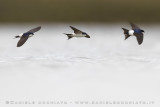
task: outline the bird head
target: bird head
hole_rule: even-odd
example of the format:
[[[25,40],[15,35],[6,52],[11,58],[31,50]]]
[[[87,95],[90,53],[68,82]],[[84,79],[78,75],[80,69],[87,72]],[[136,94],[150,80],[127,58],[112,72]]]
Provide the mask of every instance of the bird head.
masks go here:
[[[144,32],[144,30],[141,30],[141,32]]]
[[[82,36],[83,34],[86,38],[90,38],[90,37],[87,33],[83,32],[82,31]]]

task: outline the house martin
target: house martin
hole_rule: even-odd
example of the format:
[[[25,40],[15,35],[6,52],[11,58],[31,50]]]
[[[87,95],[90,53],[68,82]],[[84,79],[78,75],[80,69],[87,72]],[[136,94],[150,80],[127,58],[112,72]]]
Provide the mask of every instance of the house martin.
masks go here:
[[[90,38],[90,36],[86,33],[71,26],[69,27],[75,32],[71,34],[69,34],[63,33],[68,36],[68,40],[72,38],[73,37],[83,37]]]
[[[140,29],[139,27],[132,23],[130,23],[130,24],[132,28],[132,30],[127,30],[129,29],[121,28],[124,30],[125,40],[131,36],[136,36],[137,40],[139,45],[141,45],[143,41],[143,34],[144,30]]]
[[[41,28],[41,26],[34,28],[30,30],[27,32],[21,34],[17,36],[14,37],[16,38],[20,38],[20,39],[17,44],[17,47],[21,47],[28,39],[28,38],[33,36],[35,32],[39,31]]]

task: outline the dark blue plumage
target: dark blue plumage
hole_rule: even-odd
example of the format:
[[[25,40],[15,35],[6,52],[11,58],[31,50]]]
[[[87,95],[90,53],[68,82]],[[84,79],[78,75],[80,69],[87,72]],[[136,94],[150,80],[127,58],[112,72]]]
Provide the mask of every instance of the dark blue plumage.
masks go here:
[[[133,29],[135,33],[140,34],[142,33],[141,29]]]
[[[86,35],[88,33],[82,32],[83,35]]]
[[[24,36],[35,35],[31,32],[27,32],[22,35]]]

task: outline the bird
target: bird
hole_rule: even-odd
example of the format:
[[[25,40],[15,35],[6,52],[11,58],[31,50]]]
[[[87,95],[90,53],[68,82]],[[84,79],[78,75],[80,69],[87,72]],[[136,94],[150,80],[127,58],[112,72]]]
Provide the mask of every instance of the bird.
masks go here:
[[[70,28],[75,32],[71,34],[69,34],[63,33],[68,36],[68,40],[72,38],[73,37],[83,37],[90,38],[90,36],[86,33],[80,30],[75,28],[75,27],[70,26]]]
[[[21,35],[15,36],[15,38],[20,38],[20,39],[17,44],[17,47],[21,47],[28,39],[28,38],[33,36],[35,32],[39,31],[41,28],[41,26],[39,26],[37,27],[32,29],[24,33],[19,34]]]
[[[139,45],[141,45],[143,41],[143,36],[144,30],[141,29],[136,25],[131,22],[130,23],[130,24],[132,28],[132,30],[127,30],[129,29],[121,28],[124,30],[125,40],[131,36],[135,36]]]

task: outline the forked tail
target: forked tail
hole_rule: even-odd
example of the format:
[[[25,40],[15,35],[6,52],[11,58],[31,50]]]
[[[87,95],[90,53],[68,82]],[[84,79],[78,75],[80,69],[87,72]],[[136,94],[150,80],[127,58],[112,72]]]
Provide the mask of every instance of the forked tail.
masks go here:
[[[20,36],[15,36],[14,39],[16,38],[20,38]]]
[[[125,41],[129,36],[130,38],[129,31],[128,29],[122,28],[124,31],[125,37]]]
[[[67,34],[68,40],[72,38],[72,34],[68,34],[64,33],[66,36]]]

